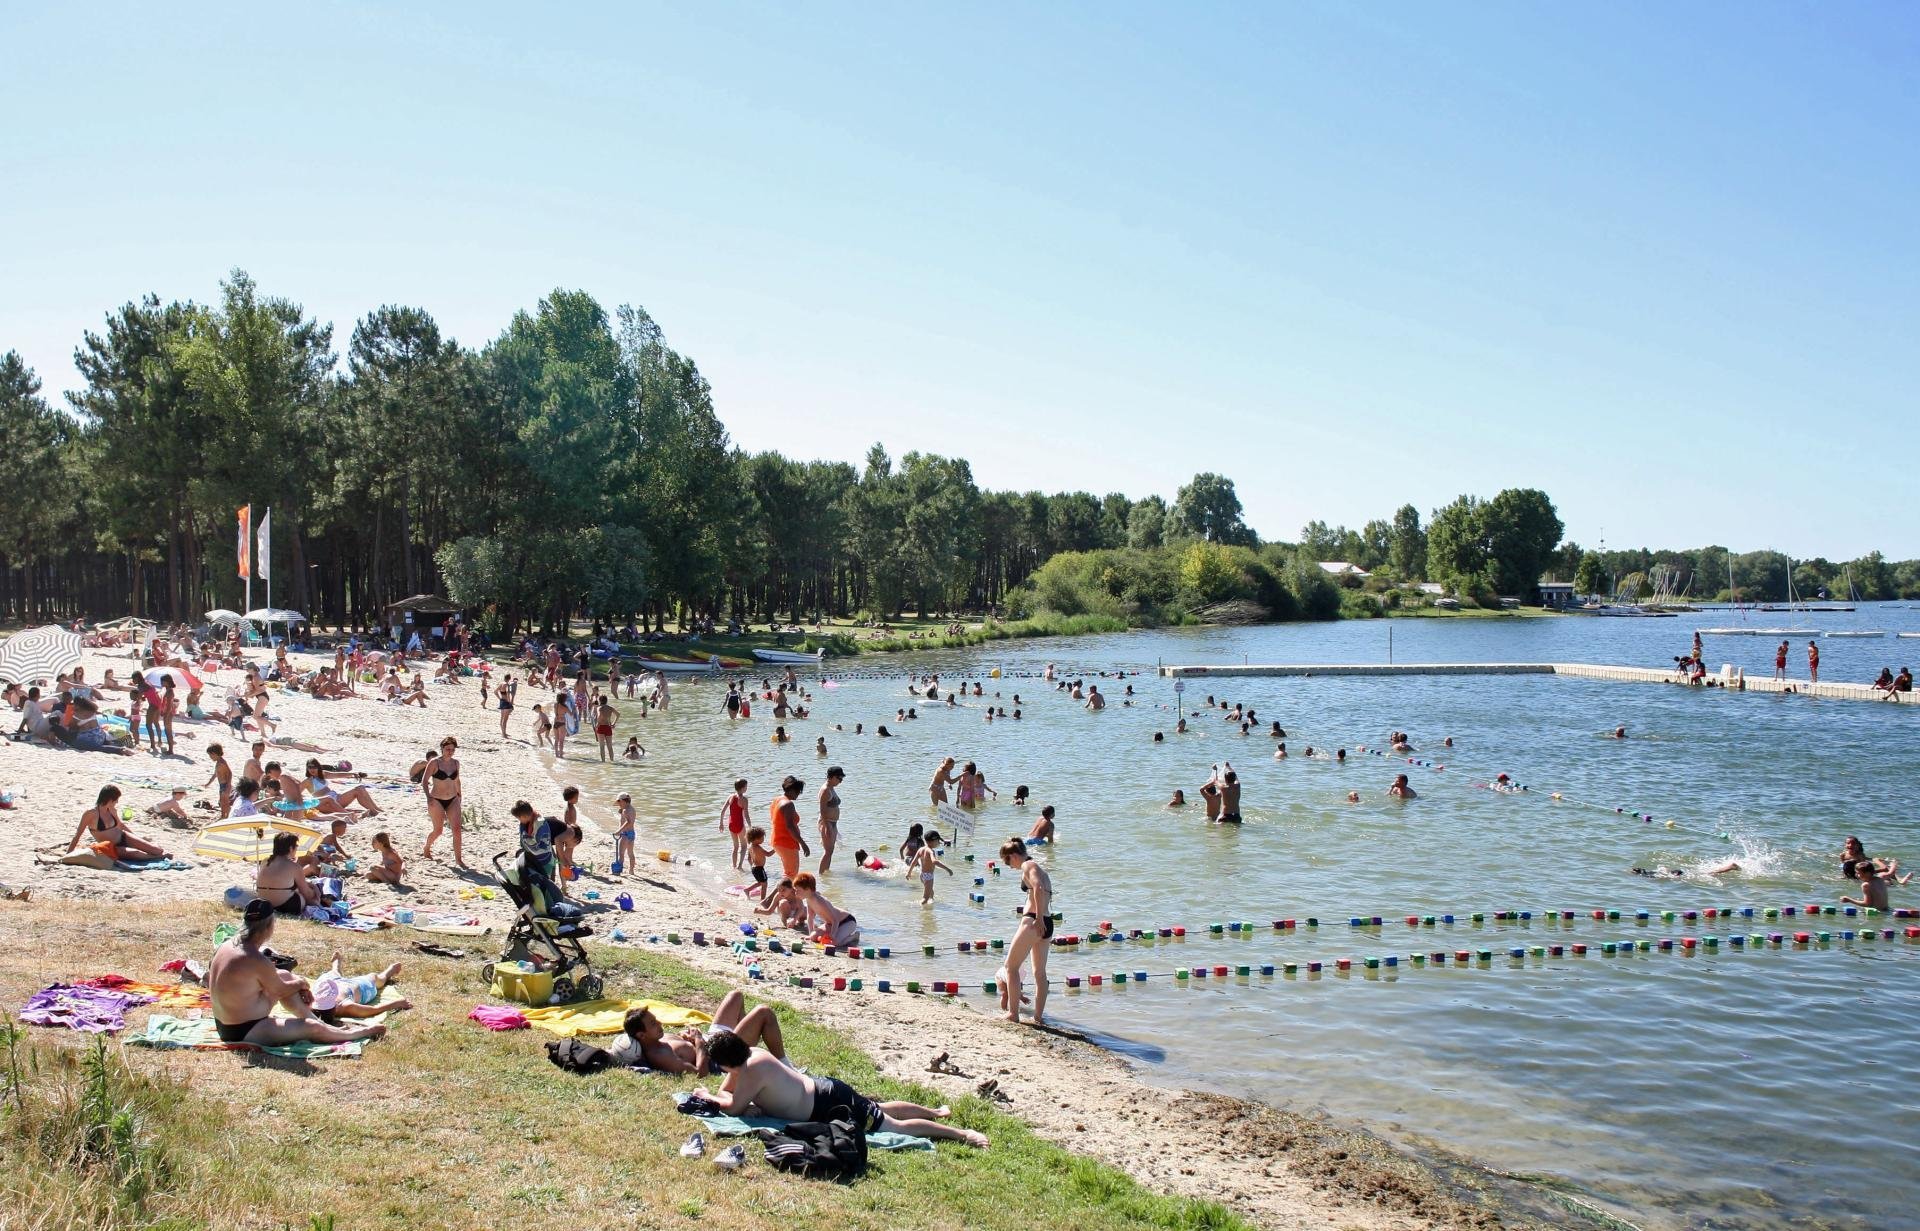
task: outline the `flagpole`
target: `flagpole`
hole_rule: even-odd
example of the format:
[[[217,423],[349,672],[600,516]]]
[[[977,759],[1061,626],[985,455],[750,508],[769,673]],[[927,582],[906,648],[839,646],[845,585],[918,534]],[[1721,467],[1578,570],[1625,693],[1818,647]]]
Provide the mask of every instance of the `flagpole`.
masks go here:
[[[260,527],[259,558],[256,562],[256,567],[265,582],[265,606],[271,609],[271,579],[270,558],[271,506],[268,506],[265,518]]]
[[[245,578],[245,611],[252,611],[251,592],[252,569],[248,567],[243,567],[242,571]],[[246,524],[242,532],[243,539],[250,540],[252,534],[251,503],[246,506]],[[246,545],[251,548],[251,542]]]

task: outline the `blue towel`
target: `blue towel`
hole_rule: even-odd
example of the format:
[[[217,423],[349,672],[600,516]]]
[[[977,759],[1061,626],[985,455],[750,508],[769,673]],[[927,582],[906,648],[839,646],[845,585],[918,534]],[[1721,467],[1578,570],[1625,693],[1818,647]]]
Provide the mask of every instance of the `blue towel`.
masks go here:
[[[726,1115],[694,1117],[716,1137],[749,1135],[761,1129],[784,1130],[790,1122],[776,1118],[757,1116],[744,1118]],[[890,1151],[932,1149],[934,1144],[931,1140],[888,1131],[867,1133],[866,1137],[869,1150]]]

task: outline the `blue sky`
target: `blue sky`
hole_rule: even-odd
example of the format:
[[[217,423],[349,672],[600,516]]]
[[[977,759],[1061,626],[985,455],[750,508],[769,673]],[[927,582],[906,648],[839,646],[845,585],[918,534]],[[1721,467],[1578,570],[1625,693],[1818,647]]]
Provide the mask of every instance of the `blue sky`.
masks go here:
[[[0,16],[5,185],[0,208],[0,349],[19,349],[55,392],[73,385],[72,347],[112,307],[146,291],[207,300],[234,265],[347,332],[379,303],[421,304],[463,343],[480,345],[556,285],[646,306],[712,379],[723,418],[742,447],[857,460],[871,443],[965,455],[983,486],[1172,494],[1197,469],[1230,474],[1262,535],[1290,539],[1309,517],[1348,524],[1516,484],[1544,487],[1581,543],[1777,547],[1793,553],[1920,555],[1911,447],[1920,379],[1920,10],[1906,4],[1460,5],[688,6],[239,6],[13,6]]]

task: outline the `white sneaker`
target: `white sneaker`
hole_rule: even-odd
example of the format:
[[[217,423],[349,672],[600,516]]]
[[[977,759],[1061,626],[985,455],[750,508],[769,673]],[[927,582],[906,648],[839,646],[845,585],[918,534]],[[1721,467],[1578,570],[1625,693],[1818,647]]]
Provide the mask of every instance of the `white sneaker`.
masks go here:
[[[726,1170],[731,1171],[739,1169],[747,1160],[746,1150],[741,1145],[733,1145],[714,1157],[712,1161],[714,1166]]]
[[[706,1148],[703,1134],[695,1131],[681,1147],[680,1153],[683,1157],[696,1158],[703,1156]]]

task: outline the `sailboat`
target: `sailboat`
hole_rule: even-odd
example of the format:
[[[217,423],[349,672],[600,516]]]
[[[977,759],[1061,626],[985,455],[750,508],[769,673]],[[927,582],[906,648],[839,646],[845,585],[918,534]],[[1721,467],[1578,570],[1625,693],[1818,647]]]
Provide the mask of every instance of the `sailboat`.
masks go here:
[[[1840,630],[1826,632],[1828,638],[1849,638],[1862,639],[1883,638],[1888,634],[1882,629],[1867,629],[1863,630]],[[1849,603],[1858,603],[1859,599],[1857,588],[1852,581],[1850,565],[1845,570]]]

